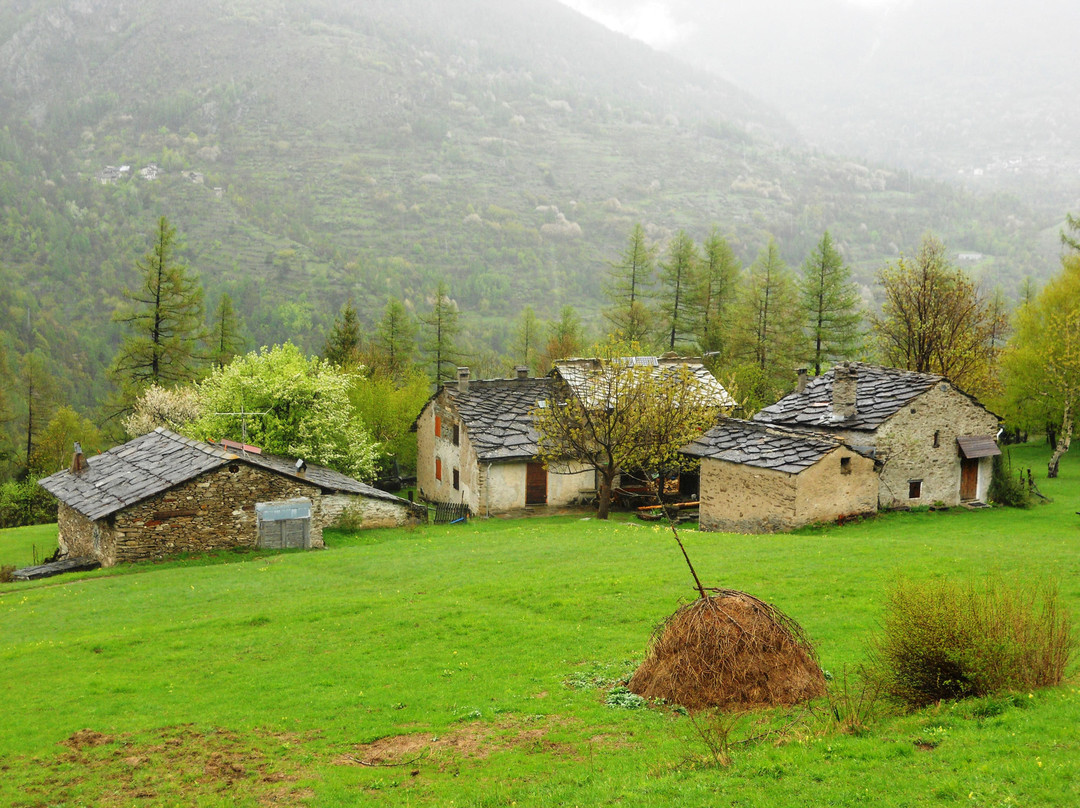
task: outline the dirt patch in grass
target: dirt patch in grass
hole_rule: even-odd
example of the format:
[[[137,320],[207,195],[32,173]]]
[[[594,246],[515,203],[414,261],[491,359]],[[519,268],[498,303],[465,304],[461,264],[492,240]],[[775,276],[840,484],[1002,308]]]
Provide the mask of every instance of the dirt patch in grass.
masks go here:
[[[374,767],[415,767],[425,761],[440,765],[465,758],[484,759],[494,751],[513,748],[543,751],[569,757],[578,756],[578,749],[571,744],[549,740],[547,736],[551,728],[515,720],[505,720],[495,723],[474,722],[440,735],[429,732],[388,736],[366,744],[357,745],[351,752],[340,756],[334,761],[338,765],[356,765]]]
[[[91,729],[78,730],[60,744],[68,749],[52,759],[35,760],[24,791],[24,800],[14,805],[25,808],[69,802],[111,808],[136,804],[201,804],[216,801],[242,806],[295,806],[312,797],[312,793],[302,782],[311,778],[311,772],[295,760],[295,750],[305,739],[267,732],[243,735],[224,729],[200,729],[187,725],[136,734],[107,735]]]

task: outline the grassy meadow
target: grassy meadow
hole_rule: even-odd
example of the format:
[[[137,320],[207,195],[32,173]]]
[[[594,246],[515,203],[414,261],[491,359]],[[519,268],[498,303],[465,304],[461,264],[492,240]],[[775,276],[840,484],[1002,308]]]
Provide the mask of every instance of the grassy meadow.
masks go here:
[[[1075,660],[1064,687],[938,706],[913,714],[882,711],[860,733],[838,731],[827,703],[745,716],[735,722],[730,766],[715,767],[690,717],[661,706],[628,710],[604,704],[608,686],[640,662],[653,626],[694,594],[688,572],[668,531],[622,517],[611,522],[568,516],[328,535],[326,552],[221,557],[76,574],[40,582],[0,584],[0,659],[6,715],[0,729],[0,806],[528,805],[729,806],[875,805],[1066,806],[1080,803],[1080,694]],[[684,542],[706,585],[743,589],[775,604],[801,622],[816,644],[841,709],[844,673],[860,664],[881,613],[885,586],[898,575],[966,579],[994,571],[1009,579],[1055,578],[1063,600],[1080,617],[1080,457],[1066,455],[1058,481],[1045,480],[1044,447],[1014,449],[1013,464],[1033,466],[1041,489],[1055,501],[1026,511],[1000,510],[893,513],[855,524],[807,529],[791,535],[742,536],[684,531]],[[0,531],[0,565],[30,563],[31,545],[56,541],[54,527]]]

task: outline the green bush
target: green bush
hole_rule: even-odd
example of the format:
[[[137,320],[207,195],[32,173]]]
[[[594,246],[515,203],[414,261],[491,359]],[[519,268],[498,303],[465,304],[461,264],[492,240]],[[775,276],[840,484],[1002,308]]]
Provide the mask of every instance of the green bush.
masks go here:
[[[1031,495],[1024,481],[1018,476],[1013,476],[1011,464],[1011,457],[1004,455],[993,456],[992,474],[988,494],[989,499],[993,502],[1004,506],[1026,508],[1031,506]]]
[[[973,582],[961,585],[943,580],[928,582],[898,581],[889,592],[882,633],[873,641],[868,673],[879,681],[884,692],[913,709],[942,700],[982,696],[1006,691],[1049,686],[1060,683],[1074,646],[1069,615],[1061,605],[1056,586],[1031,583],[1007,585],[995,577],[987,577],[980,585]]]
[[[0,484],[0,528],[14,527],[55,522],[57,518],[57,502],[54,497],[38,485],[37,480],[29,477],[21,481],[12,480]]]

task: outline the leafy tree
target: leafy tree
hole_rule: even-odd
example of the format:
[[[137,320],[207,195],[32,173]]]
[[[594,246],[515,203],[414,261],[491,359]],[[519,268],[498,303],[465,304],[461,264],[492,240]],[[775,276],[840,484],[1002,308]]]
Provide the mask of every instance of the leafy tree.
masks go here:
[[[541,373],[551,369],[557,360],[581,356],[585,346],[585,338],[580,318],[572,306],[566,305],[561,309],[559,320],[548,324],[546,346],[538,358],[538,368]]]
[[[22,403],[22,416],[20,420],[25,434],[25,467],[31,468],[34,455],[35,442],[48,423],[54,410],[56,398],[56,386],[47,360],[41,350],[37,349],[24,355],[20,362],[16,380],[17,390]]]
[[[714,229],[704,244],[704,252],[691,302],[699,348],[704,353],[716,354],[724,358],[730,352],[731,314],[736,298],[741,267],[729,243]]]
[[[412,366],[416,348],[416,325],[403,304],[399,299],[391,297],[386,304],[382,317],[377,325],[374,341],[373,364],[383,366],[392,374],[402,373]]]
[[[287,343],[240,356],[223,368],[215,370],[197,386],[201,410],[200,417],[182,428],[184,433],[199,439],[235,438],[260,446],[264,451],[295,456],[368,480],[374,478],[377,447],[350,401],[349,394],[352,382],[349,374],[316,357],[305,357],[294,344]]]
[[[140,278],[137,288],[123,292],[127,302],[119,307],[112,318],[127,327],[129,331],[113,361],[110,375],[132,396],[151,384],[168,384],[192,380],[199,360],[198,343],[203,337],[203,292],[198,280],[189,274],[187,268],[176,260],[176,231],[163,215],[158,221],[153,249],[135,264]]]
[[[1048,465],[1048,477],[1057,477],[1061,456],[1070,449],[1071,438],[1080,414],[1080,252],[1064,256],[1062,272],[1048,283],[1032,303],[1022,307],[1017,314],[1015,331],[1002,356],[1002,364],[1006,411],[1018,425],[1037,429],[1048,423],[1059,423],[1061,427],[1056,445]]]
[[[196,388],[187,384],[167,389],[154,384],[143,391],[135,401],[132,411],[123,421],[124,430],[132,438],[147,434],[160,426],[176,432],[184,432],[186,426],[199,417],[202,411]]]
[[[327,338],[322,357],[334,366],[345,369],[352,369],[361,365],[361,334],[360,323],[351,297],[342,307]]]
[[[690,332],[691,320],[689,309],[690,292],[693,286],[700,257],[695,243],[684,230],[679,230],[668,245],[667,259],[660,264],[660,281],[661,313],[665,326],[665,335],[669,350],[675,350],[676,339],[685,339]]]
[[[354,376],[349,391],[349,397],[353,407],[373,438],[380,443],[380,452],[390,461],[396,460],[402,473],[416,473],[416,437],[411,431],[412,425],[429,396],[429,380],[421,370],[413,368],[393,376],[377,373],[366,376]]]
[[[458,320],[458,311],[456,303],[450,298],[447,284],[441,281],[438,285],[431,311],[421,319],[426,328],[426,333],[422,346],[432,370],[432,378],[437,386],[444,380],[454,378],[457,365],[460,358],[456,343],[461,329]]]
[[[797,292],[795,280],[781,257],[775,239],[771,238],[750,267],[747,283],[742,290],[737,317],[738,341],[741,355],[746,361],[754,363],[772,378],[789,377],[800,354],[802,323],[797,301]]]
[[[600,480],[598,519],[607,519],[615,477],[624,469],[667,469],[681,464],[679,449],[714,423],[719,412],[716,401],[708,396],[690,372],[682,366],[641,367],[614,358],[604,360],[590,380],[589,397],[584,400],[565,386],[554,391],[551,398],[533,412],[538,436],[539,455],[547,465],[557,467],[572,460],[595,469]]]
[[[99,429],[92,422],[80,415],[70,407],[65,405],[56,410],[40,437],[31,464],[34,474],[48,475],[67,467],[72,457],[75,441],[79,442],[85,454],[90,454],[103,448],[103,440]]]
[[[852,358],[858,346],[860,317],[857,308],[859,297],[856,287],[851,281],[851,272],[836,249],[827,230],[804,264],[801,288],[801,304],[810,339],[810,359],[816,376],[821,374],[823,363]]]
[[[616,331],[629,341],[642,341],[646,339],[651,326],[651,316],[645,304],[644,295],[649,289],[653,281],[657,248],[647,243],[643,226],[639,222],[632,229],[627,246],[617,262],[611,262],[607,295],[613,306],[604,313]]]
[[[536,365],[541,345],[541,324],[534,311],[532,306],[526,306],[521,313],[515,332],[512,348],[514,361],[518,364],[533,370]]]
[[[942,242],[929,234],[924,237],[914,262],[901,257],[894,265],[887,265],[879,274],[885,297],[882,315],[874,318],[873,325],[881,344],[885,360],[892,365],[914,371],[944,375],[963,389],[979,393],[988,386],[990,369],[994,361],[994,339],[1004,326],[1000,313],[996,314],[963,271],[950,265]]]
[[[240,321],[231,298],[227,293],[223,293],[220,298],[218,306],[215,312],[210,337],[212,366],[220,368],[229,363],[244,346],[244,340],[240,333]]]

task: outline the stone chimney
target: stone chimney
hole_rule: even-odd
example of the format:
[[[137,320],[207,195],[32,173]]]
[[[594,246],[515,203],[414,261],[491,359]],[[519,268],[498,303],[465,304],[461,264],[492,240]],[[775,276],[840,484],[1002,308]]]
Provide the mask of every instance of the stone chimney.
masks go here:
[[[76,441],[74,444],[74,452],[70,471],[73,473],[78,473],[85,470],[88,466],[87,462],[83,453],[80,442]]]
[[[797,378],[797,385],[796,392],[800,395],[805,393],[808,381],[808,369],[804,367],[796,368]]]
[[[515,370],[517,379],[522,380],[528,379],[528,368],[525,366],[516,366]]]
[[[457,375],[458,393],[467,393],[469,389],[470,371],[468,367],[459,367],[457,370]]]
[[[857,370],[851,363],[843,362],[836,365],[833,370],[834,374],[832,389],[832,407],[834,418],[848,420],[857,414]]]

